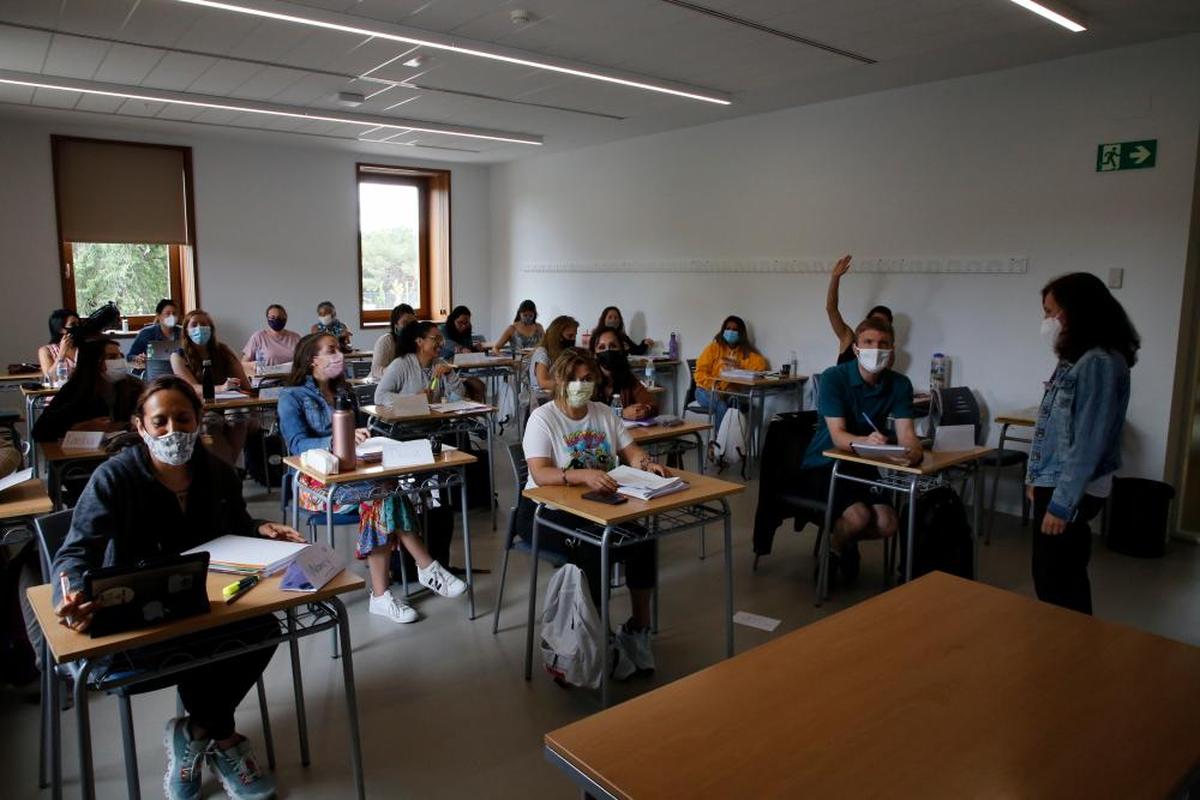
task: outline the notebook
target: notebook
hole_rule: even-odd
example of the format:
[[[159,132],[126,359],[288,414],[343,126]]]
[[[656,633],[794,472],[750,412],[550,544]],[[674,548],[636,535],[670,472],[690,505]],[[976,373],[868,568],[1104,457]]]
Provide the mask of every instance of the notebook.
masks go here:
[[[854,453],[867,458],[877,458],[900,457],[907,455],[907,449],[899,445],[881,445],[852,442],[851,446]]]
[[[461,400],[432,404],[428,405],[431,412],[446,414],[459,413],[487,409],[490,407],[485,404],[471,401],[465,401]]]
[[[618,483],[618,493],[641,500],[649,500],[688,489],[688,484],[679,477],[662,477],[650,472],[623,465],[608,472],[609,476]]]
[[[183,556],[204,552],[209,554],[209,571],[237,574],[253,574],[272,575],[287,567],[298,554],[310,545],[309,544],[233,535],[224,535],[184,552]]]

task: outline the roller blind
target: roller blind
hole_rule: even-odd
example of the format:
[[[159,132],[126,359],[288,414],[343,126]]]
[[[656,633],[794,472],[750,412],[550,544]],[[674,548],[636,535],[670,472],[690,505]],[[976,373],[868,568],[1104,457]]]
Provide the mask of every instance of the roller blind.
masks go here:
[[[61,235],[64,241],[83,242],[190,244],[186,198],[185,148],[141,145],[89,140],[55,139],[55,183]]]

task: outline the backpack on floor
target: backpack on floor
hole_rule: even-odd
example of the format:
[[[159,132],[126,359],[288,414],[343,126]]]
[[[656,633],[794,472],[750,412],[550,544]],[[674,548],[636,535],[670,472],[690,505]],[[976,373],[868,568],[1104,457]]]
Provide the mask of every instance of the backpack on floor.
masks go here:
[[[747,438],[748,423],[746,413],[731,407],[725,415],[715,436],[709,441],[708,454],[709,460],[715,464],[719,471],[730,465],[736,465],[744,460],[748,445]]]
[[[955,490],[949,486],[939,486],[921,495],[918,500],[914,544],[913,578],[937,570],[968,579],[975,579],[971,528],[963,502]],[[901,538],[902,547],[906,540]]]
[[[545,670],[561,685],[594,688],[599,686],[605,662],[605,638],[601,622],[590,598],[586,576],[577,565],[566,564],[556,570],[549,583],[544,604],[540,647]]]
[[[282,462],[284,447],[282,437],[276,433],[266,433],[261,429],[252,431],[248,436],[244,450],[245,463],[247,474],[256,482],[262,485],[276,488],[280,486],[283,470]],[[267,462],[263,464],[264,440]]]
[[[508,381],[499,381],[498,392],[495,401],[498,410],[497,419],[501,425],[515,421],[518,413],[517,398],[512,386]]]

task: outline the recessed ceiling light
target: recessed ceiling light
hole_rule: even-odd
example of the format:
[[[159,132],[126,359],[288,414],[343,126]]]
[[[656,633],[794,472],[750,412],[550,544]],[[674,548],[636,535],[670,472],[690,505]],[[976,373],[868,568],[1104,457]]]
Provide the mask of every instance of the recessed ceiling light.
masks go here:
[[[402,62],[403,66],[411,68],[418,68],[424,65],[425,61],[424,57],[420,55],[415,55],[410,58]]]
[[[1073,32],[1082,32],[1086,30],[1084,26],[1048,8],[1033,0],[1010,0],[1014,3]]]
[[[0,70],[0,84],[119,98],[140,101],[212,109],[313,121],[421,132],[474,139],[533,145],[542,145],[542,138],[537,136],[434,123],[395,119],[371,115],[353,117],[287,110],[283,107],[269,107],[229,101],[197,100],[176,93],[147,90],[130,91],[116,85]]]
[[[340,91],[336,96],[336,102],[340,105],[348,107],[357,107],[362,105],[365,101],[365,96],[360,93],[345,91]]]
[[[401,35],[379,28],[371,28],[331,21],[331,18],[351,20],[353,18],[325,12],[326,19],[289,13],[295,6],[270,0],[252,0],[253,5],[228,3],[217,0],[174,0],[177,2],[313,27],[410,44],[538,69],[721,105],[730,105],[731,101],[720,93],[695,91],[678,88],[662,83],[620,77],[602,72],[565,66],[548,61],[506,54],[497,50],[486,50],[454,44],[450,37],[420,36],[416,34]],[[321,14],[315,9],[311,9],[311,14]]]

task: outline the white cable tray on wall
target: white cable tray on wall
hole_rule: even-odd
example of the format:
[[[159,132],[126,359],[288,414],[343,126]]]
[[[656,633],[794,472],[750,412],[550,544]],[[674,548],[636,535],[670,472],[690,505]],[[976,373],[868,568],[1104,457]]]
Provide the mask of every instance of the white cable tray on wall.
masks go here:
[[[797,258],[764,258],[760,259],[673,259],[638,261],[545,262],[526,263],[521,269],[527,273],[826,273],[832,271],[835,259]],[[855,273],[998,274],[1023,274],[1028,272],[1028,256],[974,256],[932,257],[894,257],[854,258],[852,268]]]

